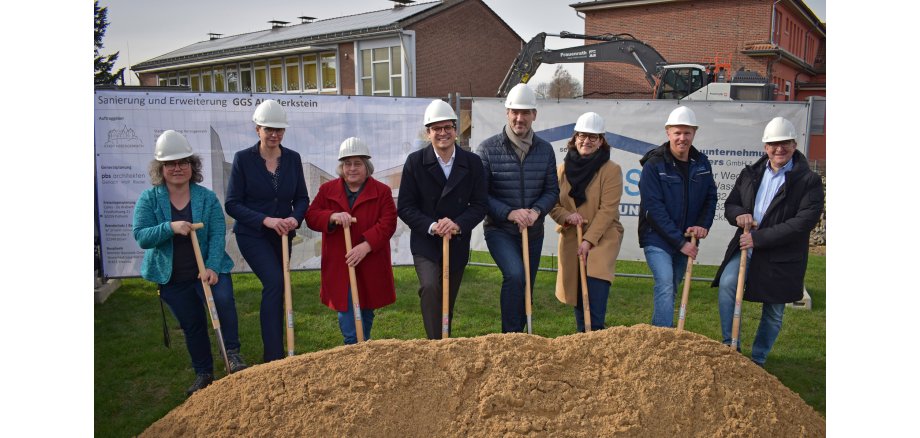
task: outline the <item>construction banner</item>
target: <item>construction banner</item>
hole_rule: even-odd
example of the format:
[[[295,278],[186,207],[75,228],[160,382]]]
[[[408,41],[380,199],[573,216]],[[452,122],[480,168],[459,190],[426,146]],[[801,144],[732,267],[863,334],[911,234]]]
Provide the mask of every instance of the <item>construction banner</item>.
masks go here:
[[[724,220],[724,202],[744,165],[751,164],[765,154],[762,139],[764,127],[773,117],[782,116],[793,122],[799,135],[798,149],[807,156],[808,103],[804,102],[713,102],[662,100],[630,100],[569,99],[565,100],[539,100],[537,116],[532,128],[536,135],[552,144],[556,153],[557,164],[561,164],[578,117],[585,112],[597,112],[605,121],[606,139],[612,147],[610,159],[620,165],[623,172],[624,186],[620,207],[620,219],[624,229],[624,237],[618,259],[644,261],[644,254],[638,244],[639,180],[641,173],[640,159],[647,151],[667,142],[664,126],[670,112],[680,104],[693,108],[700,126],[694,140],[694,146],[706,154],[711,162],[718,191],[718,201],[714,223],[707,238],[702,241],[697,263],[711,265],[720,264],[728,243],[736,230]],[[498,133],[508,123],[502,99],[473,99],[471,145],[475,151],[483,140]],[[547,217],[542,251],[546,256],[558,252],[554,221]],[[473,235],[473,246],[478,249],[486,248],[481,232]]]
[[[409,153],[427,144],[423,123],[423,112],[432,99],[347,96],[156,92],[98,90],[94,96],[96,198],[103,273],[111,278],[139,276],[143,253],[133,238],[132,226],[134,206],[141,192],[151,186],[148,170],[153,157],[156,139],[163,131],[171,129],[183,133],[202,160],[204,181],[202,185],[214,191],[223,205],[234,153],[257,144],[258,138],[252,118],[255,107],[265,99],[275,99],[285,108],[290,125],[285,134],[282,145],[301,154],[309,195],[313,199],[322,183],[337,178],[336,169],[339,144],[346,138],[356,136],[368,142],[375,168],[373,177],[391,186],[396,198],[403,163]],[[291,251],[291,269],[318,269],[320,264],[321,235],[308,229],[304,223],[297,232]],[[401,221],[391,242],[394,264],[412,264],[408,229]],[[234,272],[251,272],[238,250],[232,230],[233,219],[227,216],[227,251],[234,262]]]

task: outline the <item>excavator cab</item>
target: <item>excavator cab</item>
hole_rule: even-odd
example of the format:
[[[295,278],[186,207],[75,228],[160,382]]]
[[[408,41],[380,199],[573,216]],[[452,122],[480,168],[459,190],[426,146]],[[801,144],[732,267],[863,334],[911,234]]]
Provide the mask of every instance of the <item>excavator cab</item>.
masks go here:
[[[682,99],[697,90],[708,84],[705,67],[698,64],[675,64],[661,67],[659,74],[659,80],[656,86],[655,99]]]

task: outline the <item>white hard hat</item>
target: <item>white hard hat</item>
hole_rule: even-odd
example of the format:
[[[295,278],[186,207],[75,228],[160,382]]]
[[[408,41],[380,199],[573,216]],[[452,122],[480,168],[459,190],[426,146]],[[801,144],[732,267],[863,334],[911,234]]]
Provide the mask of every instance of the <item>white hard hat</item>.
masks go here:
[[[762,141],[765,143],[776,142],[796,139],[796,132],[795,127],[792,122],[782,117],[774,117],[766,126],[764,132]]]
[[[257,126],[261,126],[275,128],[288,128],[287,116],[282,106],[275,100],[270,99],[264,101],[258,105],[253,115],[253,120]]]
[[[439,99],[435,99],[426,108],[424,116],[424,125],[427,126],[440,121],[449,120],[457,121],[457,116],[449,104]]]
[[[158,161],[171,161],[189,157],[194,154],[191,145],[183,135],[173,130],[166,130],[157,139],[155,147],[155,159]]]
[[[536,109],[536,95],[526,84],[521,83],[514,86],[508,94],[505,103],[505,107],[508,109]]]
[[[339,155],[338,159],[341,160],[348,157],[361,156],[371,158],[367,144],[357,137],[350,137],[342,142],[340,146]]]
[[[604,134],[605,132],[604,120],[600,115],[594,112],[588,112],[581,115],[577,120],[574,130],[577,132],[600,134]]]
[[[677,125],[681,125],[697,127],[699,126],[694,112],[689,107],[681,106],[671,112],[665,125],[665,127]]]

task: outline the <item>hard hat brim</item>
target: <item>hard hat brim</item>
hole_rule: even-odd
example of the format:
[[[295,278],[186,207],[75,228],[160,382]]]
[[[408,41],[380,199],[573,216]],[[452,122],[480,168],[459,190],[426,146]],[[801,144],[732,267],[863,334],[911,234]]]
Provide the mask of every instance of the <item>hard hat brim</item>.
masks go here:
[[[519,104],[506,104],[505,107],[507,109],[537,109],[536,106],[527,105]]]
[[[161,162],[172,161],[190,157],[195,154],[192,152],[187,152],[185,153],[178,153],[170,155],[163,157],[155,157],[155,160]]]
[[[256,122],[257,126],[275,128],[277,129],[280,128],[284,129],[289,127],[290,126],[286,123],[268,122],[264,122],[260,124]]]

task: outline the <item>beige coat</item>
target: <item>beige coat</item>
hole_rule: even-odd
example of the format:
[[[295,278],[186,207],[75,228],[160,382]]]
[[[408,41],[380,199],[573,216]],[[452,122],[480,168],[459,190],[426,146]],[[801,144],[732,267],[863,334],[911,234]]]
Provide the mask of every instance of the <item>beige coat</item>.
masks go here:
[[[620,166],[612,161],[608,161],[598,171],[586,188],[587,201],[577,208],[577,212],[587,221],[587,225],[583,226],[583,239],[594,245],[589,253],[587,263],[587,276],[611,282],[614,278],[616,262],[621,245],[624,230],[619,219],[619,208],[623,187],[623,178]],[[577,305],[579,274],[577,227],[566,224],[566,218],[576,211],[574,199],[568,195],[572,185],[566,180],[563,163],[557,168],[560,190],[560,195],[555,207],[548,213],[557,224],[559,264],[555,295],[562,302],[573,306]]]

